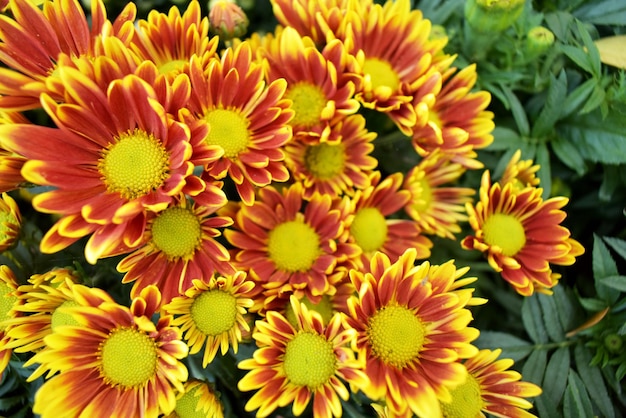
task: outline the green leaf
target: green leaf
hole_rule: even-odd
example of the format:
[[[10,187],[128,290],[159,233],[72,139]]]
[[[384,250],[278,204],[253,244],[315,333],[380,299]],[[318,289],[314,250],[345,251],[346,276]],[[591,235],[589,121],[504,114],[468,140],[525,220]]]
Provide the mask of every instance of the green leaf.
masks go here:
[[[530,127],[528,119],[525,111],[521,103],[514,92],[507,86],[502,86],[502,91],[506,97],[511,108],[511,112],[521,135],[528,137],[530,134]]]
[[[535,162],[540,165],[540,169],[537,174],[537,175],[540,180],[540,184],[543,189],[542,198],[547,199],[550,195],[552,184],[551,166],[550,159],[550,154],[546,143],[540,143],[537,147],[536,153],[536,157]]]
[[[587,54],[581,47],[570,45],[561,45],[560,50],[577,65],[582,69],[587,72],[593,74],[593,67]]]
[[[558,405],[562,398],[566,387],[568,374],[570,366],[570,352],[569,347],[561,347],[553,353],[548,362],[542,386],[544,394],[549,397],[552,402],[556,405]]]
[[[536,294],[525,298],[522,305],[522,320],[525,328],[532,341],[538,344],[543,344],[548,342],[548,334],[544,324],[541,310]]]
[[[584,175],[587,170],[585,162],[578,150],[574,145],[562,136],[558,135],[549,142],[554,153],[559,159],[559,160],[572,169],[580,176]]]
[[[557,78],[550,74],[550,82],[549,86],[543,107],[532,127],[531,136],[535,138],[541,138],[546,136],[551,133],[557,120],[561,117],[564,102],[567,92],[567,79],[565,71],[562,70]]]
[[[591,95],[590,95],[582,108],[577,114],[585,114],[590,112],[599,107],[604,101],[606,97],[606,92],[602,85],[596,84],[593,89]]]
[[[624,259],[626,260],[626,240],[618,239],[620,238],[608,237],[603,237],[603,240]]]
[[[552,296],[541,294],[537,294],[537,297],[542,314],[543,322],[547,333],[552,341],[558,342],[565,340],[565,332],[559,317],[558,310],[554,299]]]
[[[587,2],[581,7],[577,9],[573,12],[574,16],[586,22],[602,25],[615,25],[624,26],[626,21],[626,6],[623,2],[612,0],[605,0],[598,2]]]
[[[545,15],[545,20],[548,27],[555,35],[556,39],[564,40],[568,37],[569,31],[570,26],[573,20],[573,16],[569,13],[560,10]]]
[[[538,417],[545,417],[558,418],[562,417],[562,415],[550,398],[546,396],[540,396],[534,400],[534,404],[539,414]]]
[[[614,193],[622,184],[620,177],[620,166],[612,165],[606,165],[604,168],[603,179],[599,191],[598,196],[601,200],[606,201],[610,201]]]
[[[557,310],[562,326],[565,331],[568,331],[576,327],[583,319],[583,313],[579,306],[578,301],[571,288],[567,288],[563,285],[557,284],[553,289],[553,297],[556,304]]]
[[[479,338],[475,342],[476,346],[480,348],[496,349],[498,348],[502,349],[501,358],[509,358],[516,362],[526,357],[535,347],[528,341],[507,333],[496,331],[481,331]]]
[[[583,382],[574,370],[570,369],[567,381],[567,387],[564,398],[564,416],[570,418],[589,418],[594,416],[591,401],[588,393]]]
[[[588,31],[580,20],[576,21],[577,30],[583,41],[586,52],[592,69],[592,73],[596,79],[601,79],[601,64],[600,55],[597,47],[594,43]]]
[[[619,275],[616,264],[606,246],[598,236],[594,234],[594,243],[592,253],[592,266],[594,277],[596,290],[599,297],[607,301],[608,305],[612,305],[616,301],[620,294],[602,283],[601,280],[608,277]]]
[[[600,279],[600,283],[605,286],[607,286],[613,289],[619,290],[621,292],[626,292],[626,276],[617,275],[615,276],[610,276]]]
[[[607,164],[622,164],[626,163],[626,119],[614,113],[610,113],[605,119],[602,118],[599,109],[588,114],[568,118],[557,126],[557,130],[560,136],[567,138],[571,141],[572,145],[576,147],[584,159],[595,162],[599,162]]]
[[[569,116],[575,112],[578,113],[583,106],[585,102],[599,83],[596,79],[590,78],[578,86],[568,94],[563,103],[562,117],[566,117]]]
[[[522,372],[523,380],[531,382],[541,386],[544,379],[544,374],[546,370],[547,358],[547,351],[539,349],[540,350],[534,350],[525,362],[522,368]]]
[[[574,352],[575,362],[578,373],[584,382],[588,392],[593,402],[602,413],[603,417],[610,418],[615,416],[615,412],[612,406],[612,403],[607,391],[602,374],[598,366],[590,366],[592,355],[586,347],[582,345],[576,345]]]
[[[507,150],[513,148],[518,148],[522,137],[518,134],[515,130],[508,128],[496,126],[493,132],[494,140],[487,148],[487,150],[496,151],[500,151]]]

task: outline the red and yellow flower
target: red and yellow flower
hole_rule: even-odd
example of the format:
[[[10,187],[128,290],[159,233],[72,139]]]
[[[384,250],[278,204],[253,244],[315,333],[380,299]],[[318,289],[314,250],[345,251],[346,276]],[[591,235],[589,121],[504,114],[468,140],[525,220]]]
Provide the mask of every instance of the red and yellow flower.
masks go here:
[[[73,287],[75,299],[82,306],[65,308],[65,312],[73,317],[81,325],[77,326],[68,325],[60,326],[50,335],[45,338],[46,348],[33,356],[29,363],[41,363],[44,369],[61,372],[43,383],[35,395],[33,410],[44,418],[57,416],[60,410],[68,417],[89,416],[140,416],[157,418],[160,414],[173,412],[176,404],[175,389],[183,392],[183,383],[188,377],[187,369],[179,360],[187,356],[188,348],[181,340],[180,330],[170,325],[171,316],[161,315],[156,325],[151,319],[158,310],[161,302],[158,290],[155,286],[146,287],[139,297],[133,299],[130,308],[110,301],[103,302],[89,295],[93,289],[77,285]],[[36,372],[30,379],[38,376]]]
[[[256,331],[252,334],[259,348],[255,352],[252,358],[246,359],[239,363],[239,368],[250,371],[238,382],[238,388],[243,391],[258,390],[245,405],[247,411],[257,410],[257,417],[268,417],[276,408],[292,404],[293,415],[300,416],[312,399],[314,418],[329,417],[341,417],[342,411],[340,399],[348,400],[350,393],[344,382],[348,383],[352,391],[368,386],[369,381],[362,370],[362,362],[356,359],[350,344],[355,336],[354,330],[346,326],[342,315],[337,312],[325,326],[319,313],[310,311],[293,296],[291,302],[297,324],[293,325],[283,316],[275,311],[269,311],[265,319],[256,322]]]
[[[24,157],[8,151],[3,148],[0,143],[0,192],[7,192],[19,188],[25,181],[21,173],[21,168],[26,160]],[[8,124],[21,123],[25,124],[30,123],[22,113],[16,112],[6,112],[0,111],[0,125]]]
[[[162,309],[170,315],[176,316],[172,322],[173,325],[179,326],[189,347],[189,354],[197,354],[204,346],[203,368],[212,362],[219,350],[223,356],[231,347],[236,354],[238,350],[238,344],[242,339],[242,332],[249,332],[250,328],[245,318],[248,309],[253,305],[253,301],[250,297],[255,283],[248,279],[245,272],[239,271],[232,275],[226,276],[217,275],[207,280],[193,280],[193,287],[186,291],[184,295],[175,298]]]
[[[370,384],[361,388],[372,401],[384,400],[394,416],[411,412],[423,417],[435,417],[442,416],[439,402],[451,400],[449,388],[462,383],[468,373],[458,360],[472,356],[478,351],[471,343],[479,334],[478,330],[467,326],[473,317],[465,305],[468,300],[454,291],[448,291],[453,285],[454,277],[447,275],[433,280],[440,285],[434,288],[432,275],[446,273],[446,269],[434,269],[427,261],[415,267],[417,251],[409,249],[393,264],[384,253],[376,253],[365,271],[351,270],[350,276],[358,291],[358,296],[349,301],[350,315],[347,321],[358,333],[356,342],[360,358],[366,359],[365,371],[371,380]],[[440,281],[448,281],[442,286]]]
[[[543,189],[532,187],[518,188],[514,181],[503,184],[492,182],[488,170],[483,175],[479,192],[480,200],[474,205],[467,203],[466,208],[474,235],[468,236],[461,242],[464,249],[475,249],[485,253],[490,266],[502,276],[520,295],[529,296],[534,292],[551,293],[549,289],[556,285],[560,275],[552,272],[550,264],[571,265],[584,251],[583,247],[571,237],[568,229],[561,225],[567,214],[561,210],[569,200],[564,197],[554,197],[544,201],[541,196]]]

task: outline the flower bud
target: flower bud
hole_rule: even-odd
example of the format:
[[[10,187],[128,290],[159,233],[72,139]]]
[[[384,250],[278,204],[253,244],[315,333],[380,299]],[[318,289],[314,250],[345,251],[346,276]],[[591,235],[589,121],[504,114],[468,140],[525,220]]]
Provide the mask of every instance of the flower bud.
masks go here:
[[[0,200],[0,252],[3,252],[13,247],[17,243],[21,227],[21,214],[15,201],[6,193],[2,193]]]
[[[523,10],[525,2],[524,0],[467,0],[465,4],[465,17],[471,28],[477,32],[484,33],[492,33],[496,34],[510,27],[521,14]]]
[[[229,40],[235,38],[239,38],[247,32],[249,21],[243,9],[232,0],[211,0],[209,3],[209,19],[213,32],[217,34],[222,40]]]
[[[525,51],[526,59],[531,60],[536,58],[546,53],[555,42],[555,35],[548,29],[541,26],[537,26],[532,28],[531,28],[527,34],[525,45]]]

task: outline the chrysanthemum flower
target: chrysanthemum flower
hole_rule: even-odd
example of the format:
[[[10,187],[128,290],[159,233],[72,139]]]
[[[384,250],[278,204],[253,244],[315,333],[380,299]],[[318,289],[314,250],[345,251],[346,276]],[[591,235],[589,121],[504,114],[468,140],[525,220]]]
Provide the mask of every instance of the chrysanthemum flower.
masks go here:
[[[250,204],[254,202],[255,186],[264,187],[273,181],[284,182],[290,177],[284,163],[284,154],[281,148],[292,138],[292,130],[288,124],[294,113],[289,107],[289,101],[282,98],[286,88],[286,80],[277,80],[266,86],[261,65],[253,61],[250,46],[244,42],[233,49],[228,48],[220,60],[212,60],[205,70],[198,59],[192,59],[190,70],[192,93],[189,104],[189,112],[184,119],[192,125],[195,118],[209,125],[210,129],[203,142],[194,148],[194,160],[205,151],[218,149],[223,157],[205,164],[205,175],[218,180],[227,176],[232,179],[243,202]]]
[[[502,418],[535,418],[535,415],[525,411],[533,406],[526,398],[538,396],[542,393],[541,388],[529,382],[520,381],[522,376],[516,371],[508,369],[515,363],[510,359],[498,359],[502,350],[498,349],[492,350],[481,350],[474,356],[464,361],[468,374],[466,381],[452,390],[452,400],[448,403],[442,402],[441,407],[445,417],[453,418],[470,417],[483,418],[487,415]]]
[[[142,236],[145,222],[144,215],[146,210],[157,211],[165,209],[181,192],[197,196],[207,186],[199,179],[193,178],[193,164],[189,161],[192,151],[188,126],[170,119],[156,99],[156,94],[149,84],[132,74],[112,83],[106,93],[76,70],[62,67],[59,75],[66,83],[75,103],[57,104],[51,97],[44,95],[42,101],[47,113],[52,117],[58,128],[22,124],[0,125],[0,143],[3,147],[28,158],[22,170],[24,177],[33,183],[55,188],[34,196],[33,205],[40,212],[62,214],[61,219],[47,232],[41,243],[42,252],[52,253],[63,249],[82,237],[93,233],[85,247],[86,258],[91,263],[114,250],[122,242],[129,247],[135,247]]]
[[[21,229],[21,213],[18,206],[13,198],[5,192],[0,195],[0,253],[1,253],[11,248],[17,244]]]
[[[224,418],[223,406],[219,398],[209,384],[200,380],[192,379],[184,383],[184,392],[177,393],[175,410],[170,414],[165,418],[201,418],[205,417],[216,418]]]
[[[188,378],[187,368],[178,360],[187,355],[188,348],[180,339],[180,330],[170,326],[170,316],[161,315],[156,325],[151,321],[152,315],[156,313],[161,302],[158,290],[155,286],[147,287],[138,298],[134,298],[130,307],[122,306],[114,302],[90,303],[89,288],[77,285],[73,287],[76,301],[82,297],[81,307],[64,308],[81,326],[61,326],[45,338],[46,348],[33,356],[29,362],[41,363],[51,370],[59,370],[59,374],[46,381],[36,393],[33,410],[44,418],[57,416],[60,410],[68,417],[87,416],[133,416],[156,417],[163,413],[168,414],[174,409],[176,402],[174,388],[179,391],[183,390],[182,382]]]
[[[287,27],[283,29],[279,27],[276,32],[276,36],[272,38],[259,51],[264,61],[267,78],[270,82],[283,78],[287,81],[287,89],[284,97],[293,101],[291,106],[295,113],[290,123],[296,135],[301,132],[309,132],[316,128],[323,133],[327,125],[357,112],[360,106],[359,102],[354,98],[354,83],[356,66],[354,58],[346,53],[343,44],[338,40],[331,41],[320,52],[309,37],[301,37],[293,27]]]
[[[26,159],[21,156],[6,150],[0,146],[0,192],[7,192],[19,188],[25,181],[21,173],[21,169]],[[30,122],[24,117],[22,113],[14,112],[6,112],[0,111],[0,125],[8,124],[21,123],[25,124]]]
[[[483,167],[482,163],[476,159],[477,154],[474,150],[485,148],[493,142],[494,114],[486,109],[492,99],[488,91],[473,91],[477,78],[476,65],[472,64],[457,72],[455,68],[451,68],[444,72],[442,80],[443,85],[436,95],[429,95],[423,99],[428,106],[428,122],[424,125],[418,125],[411,135],[413,144],[417,152],[424,156],[436,149],[440,149],[443,153],[451,156],[453,162],[460,163],[466,168],[475,169]]]
[[[324,326],[320,315],[309,310],[294,297],[291,301],[297,323],[294,327],[284,316],[272,311],[268,312],[265,319],[256,322],[256,331],[252,334],[259,348],[255,352],[252,358],[246,359],[239,363],[239,368],[250,371],[238,382],[238,388],[243,391],[258,390],[246,404],[246,410],[251,411],[258,408],[257,417],[268,417],[276,408],[291,404],[294,415],[301,415],[313,397],[313,414],[314,418],[329,417],[341,417],[342,411],[340,399],[348,400],[350,393],[342,380],[348,383],[353,390],[367,386],[369,382],[362,370],[362,363],[356,359],[350,345],[355,335],[354,330],[345,326],[343,316],[338,313],[333,316],[328,325]]]
[[[377,160],[370,155],[374,148],[372,142],[377,134],[368,131],[365,127],[365,119],[360,115],[351,115],[330,126],[330,131],[327,139],[322,141],[316,136],[299,136],[285,146],[286,162],[291,173],[292,181],[301,182],[304,188],[304,198],[309,199],[314,193],[327,194],[334,198],[345,193],[350,194],[356,189],[363,189],[370,185],[370,175],[377,165]]]
[[[355,6],[347,12],[341,26],[334,35],[345,43],[348,52],[356,57],[363,79],[356,93],[356,98],[360,100],[363,106],[387,114],[400,130],[406,135],[410,135],[415,125],[421,125],[428,115],[418,114],[416,110],[423,94],[418,94],[418,89],[429,80],[440,78],[440,74],[432,64],[432,56],[440,52],[447,42],[447,38],[429,39],[431,24],[429,20],[424,19],[420,10],[411,8],[409,0],[388,0],[384,5],[354,2]]]
[[[169,314],[176,316],[172,323],[180,328],[189,347],[189,354],[197,354],[204,346],[203,367],[207,366],[215,357],[219,349],[222,355],[226,354],[230,346],[236,354],[242,338],[242,332],[251,331],[244,316],[252,305],[251,292],[255,286],[253,281],[247,280],[247,274],[241,270],[231,275],[225,276],[217,275],[205,281],[201,280],[193,280],[193,287],[186,291],[184,295],[175,298],[162,309]]]
[[[146,19],[138,20],[136,24],[137,28],[130,46],[142,59],[154,62],[160,73],[171,79],[177,75],[188,71],[190,59],[194,56],[207,60],[216,57],[218,38],[209,36],[209,21],[206,16],[202,17],[199,1],[192,0],[182,15],[176,6],[171,7],[168,14],[162,13],[156,10],[151,10]]]
[[[470,202],[475,191],[470,188],[451,186],[445,185],[456,182],[465,172],[465,168],[458,163],[451,162],[451,157],[436,151],[421,160],[419,164],[410,170],[405,177],[403,188],[409,191],[411,195],[409,202],[404,207],[407,214],[417,223],[424,234],[435,234],[442,237],[454,239],[454,234],[461,232],[459,223],[467,220],[464,204]]]
[[[515,187],[519,189],[527,187],[536,187],[540,185],[540,180],[536,175],[540,169],[539,165],[533,163],[533,160],[520,160],[521,156],[521,150],[517,149],[508,163],[499,181],[500,184],[505,184],[511,182],[515,184]]]
[[[224,235],[234,248],[234,263],[237,268],[249,270],[253,279],[266,288],[280,288],[284,291],[299,289],[315,296],[324,294],[330,289],[328,275],[334,272],[336,264],[359,254],[355,245],[346,245],[338,241],[343,235],[343,221],[340,211],[331,208],[331,197],[315,194],[308,202],[303,199],[303,189],[299,182],[283,189],[282,193],[271,186],[260,189],[258,200],[251,206],[243,205],[237,213],[233,227],[225,231]]]
[[[7,333],[7,327],[4,322],[20,315],[15,309],[19,303],[19,293],[17,292],[18,286],[15,276],[11,269],[5,265],[0,265],[0,382],[3,373],[9,362],[13,350],[6,346],[11,340]]]
[[[349,302],[350,316],[346,322],[358,331],[356,342],[360,357],[366,358],[366,372],[372,383],[361,388],[368,397],[374,401],[385,400],[393,414],[403,414],[410,410],[422,417],[441,417],[439,400],[450,400],[449,387],[462,383],[467,373],[458,360],[473,356],[478,350],[469,343],[479,335],[478,330],[468,327],[473,315],[465,307],[465,300],[453,291],[443,291],[447,286],[433,288],[430,275],[445,273],[445,269],[434,270],[427,261],[415,267],[416,249],[409,249],[393,264],[384,253],[376,253],[366,271],[352,270],[349,274],[360,294]],[[454,281],[451,276],[434,280]]]
[[[569,230],[560,224],[567,217],[565,212],[561,210],[569,200],[564,197],[554,197],[544,201],[541,197],[542,188],[527,187],[518,191],[515,183],[509,182],[503,185],[496,183],[492,184],[489,172],[484,171],[479,192],[481,200],[474,205],[467,203],[466,208],[471,226],[476,234],[472,236],[467,236],[462,242],[462,247],[469,250],[474,249],[486,253],[489,264],[496,271],[521,295],[529,296],[535,291],[550,294],[550,290],[561,276],[551,271],[550,264],[565,265],[573,264],[576,256],[582,255],[584,248],[575,240],[571,238]]]
[[[360,265],[368,265],[370,257],[378,251],[385,253],[394,261],[408,248],[417,248],[419,258],[426,258],[430,255],[431,241],[422,234],[418,224],[414,220],[400,219],[392,219],[391,217],[409,203],[410,195],[407,190],[400,190],[404,179],[401,173],[392,174],[381,181],[381,174],[378,170],[370,176],[370,186],[363,190],[357,190],[350,200],[350,213],[354,215],[346,222],[349,229],[349,242],[353,242],[361,248]]]
[[[162,295],[163,303],[167,303],[191,288],[193,279],[211,277],[215,271],[221,274],[231,274],[235,271],[229,262],[230,256],[226,248],[215,239],[221,235],[220,229],[232,224],[231,218],[213,215],[216,209],[190,202],[183,198],[177,203],[155,214],[149,215],[143,240],[144,244],[118,263],[117,270],[125,274],[123,283],[135,282],[131,291],[132,296],[138,295],[141,290],[149,285],[157,285]]]
[[[61,325],[80,325],[73,318],[58,308],[79,306],[73,297],[72,287],[77,280],[74,274],[66,269],[54,269],[44,274],[34,275],[29,280],[29,284],[19,286],[21,305],[17,309],[23,315],[10,321],[11,329],[7,332],[11,340],[7,345],[16,352],[36,352],[45,347],[44,337],[53,332],[55,328]],[[104,301],[113,301],[107,294],[96,290],[92,295]]]
[[[75,57],[87,55],[95,57],[95,48],[101,34],[118,37],[125,42],[132,36],[136,7],[133,3],[128,3],[113,24],[106,19],[106,9],[102,0],[91,1],[90,26],[79,0],[55,1],[44,0],[42,9],[32,1],[10,0],[9,4],[13,18],[6,15],[0,15],[0,60],[9,68],[0,68],[0,108],[14,110],[24,110],[40,107],[40,95],[49,91],[46,85],[46,80],[56,75],[58,57],[62,54]]]

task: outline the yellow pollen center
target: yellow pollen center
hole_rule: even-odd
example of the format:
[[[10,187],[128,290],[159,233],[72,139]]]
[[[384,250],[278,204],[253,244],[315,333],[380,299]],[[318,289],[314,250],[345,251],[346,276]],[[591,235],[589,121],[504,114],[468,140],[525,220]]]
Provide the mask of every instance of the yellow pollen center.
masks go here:
[[[397,91],[400,85],[400,78],[389,62],[376,58],[369,58],[365,60],[363,67],[363,73],[370,76],[372,87],[374,90],[380,87],[385,87],[389,88],[393,91]]]
[[[322,336],[318,334],[310,332],[300,332],[292,340],[287,343],[285,350],[283,366],[286,377],[295,385],[308,387],[310,390],[314,390],[327,383],[336,372],[337,368],[337,360],[334,352],[332,343],[327,340]]]
[[[118,385],[130,388],[143,386],[148,380],[154,377],[157,369],[157,348],[155,340],[147,335],[137,330],[129,328],[119,328],[112,331],[106,340],[102,342],[100,350],[101,372],[106,382],[114,386]]]
[[[247,149],[250,139],[250,135],[248,130],[249,122],[247,118],[237,111],[219,108],[210,111],[204,116],[209,125],[209,132],[205,140],[208,145],[216,145],[222,147],[225,157],[232,159],[236,158],[240,153]]]
[[[81,326],[80,322],[79,322],[70,314],[58,308],[69,308],[81,306],[80,304],[73,300],[67,300],[57,307],[52,314],[51,319],[51,329],[54,331],[57,327],[66,325],[73,326]]]
[[[191,316],[197,328],[206,335],[217,336],[232,329],[236,322],[237,312],[237,299],[231,294],[221,290],[212,290],[204,292],[197,296],[191,306],[190,311]]]
[[[13,240],[17,237],[14,236],[15,227],[19,225],[19,223],[14,215],[10,212],[0,212],[0,245],[9,245],[9,240]]]
[[[170,60],[163,64],[158,67],[159,73],[163,75],[176,75],[180,73],[184,68],[188,61],[182,60]]]
[[[386,219],[378,209],[373,207],[368,207],[359,210],[355,216],[350,229],[350,233],[354,238],[357,245],[365,252],[370,252],[378,250],[383,246],[387,238],[387,226]]]
[[[491,246],[496,246],[502,248],[502,254],[506,256],[514,256],[523,248],[526,242],[525,230],[520,220],[511,215],[499,213],[495,213],[487,218],[483,226],[484,238],[485,242]]]
[[[278,269],[289,272],[301,272],[308,271],[313,265],[320,253],[319,243],[319,236],[313,228],[306,224],[298,220],[283,222],[269,232],[268,241],[268,253],[269,257],[274,263]]]
[[[154,220],[151,227],[152,239],[153,244],[170,259],[181,258],[191,258],[202,241],[202,232],[200,220],[190,209],[183,207],[175,206],[167,209],[160,213]]]
[[[402,368],[417,358],[424,344],[426,329],[424,325],[412,310],[402,306],[385,306],[377,311],[369,320],[367,334],[372,350],[373,355],[385,362],[398,368]]]
[[[2,321],[6,319],[11,317],[9,313],[19,298],[10,293],[15,290],[0,280],[0,331],[3,331],[6,327],[2,325]]]
[[[292,125],[297,127],[310,128],[320,122],[320,117],[323,110],[327,103],[327,98],[319,87],[307,82],[299,82],[290,87],[285,94],[286,98],[292,100],[292,108],[295,114],[291,122]]]
[[[317,311],[321,316],[324,324],[328,324],[333,315],[333,311],[332,302],[329,296],[325,295],[320,300],[316,305],[307,297],[305,296],[298,301],[302,303],[311,311]],[[287,303],[285,318],[295,327],[297,323],[296,317],[292,307],[290,303]]]
[[[125,199],[132,200],[147,194],[161,187],[169,176],[169,153],[161,142],[152,135],[138,129],[133,131],[120,135],[114,143],[110,144],[108,148],[104,149],[98,165],[98,170],[102,175],[108,191],[112,193],[118,193]]]
[[[468,374],[465,382],[450,391],[452,399],[450,403],[440,402],[444,418],[474,418],[480,416],[480,412],[483,407],[483,402],[479,383],[473,376]]]
[[[321,144],[308,146],[306,149],[304,158],[305,164],[309,172],[315,177],[321,180],[328,180],[334,178],[343,172],[345,161],[345,147],[341,144],[332,145],[327,143],[319,143]]]
[[[431,205],[433,196],[432,195],[432,190],[430,186],[426,180],[422,177],[412,188],[413,196],[412,205],[413,209],[420,213],[424,213]]]

